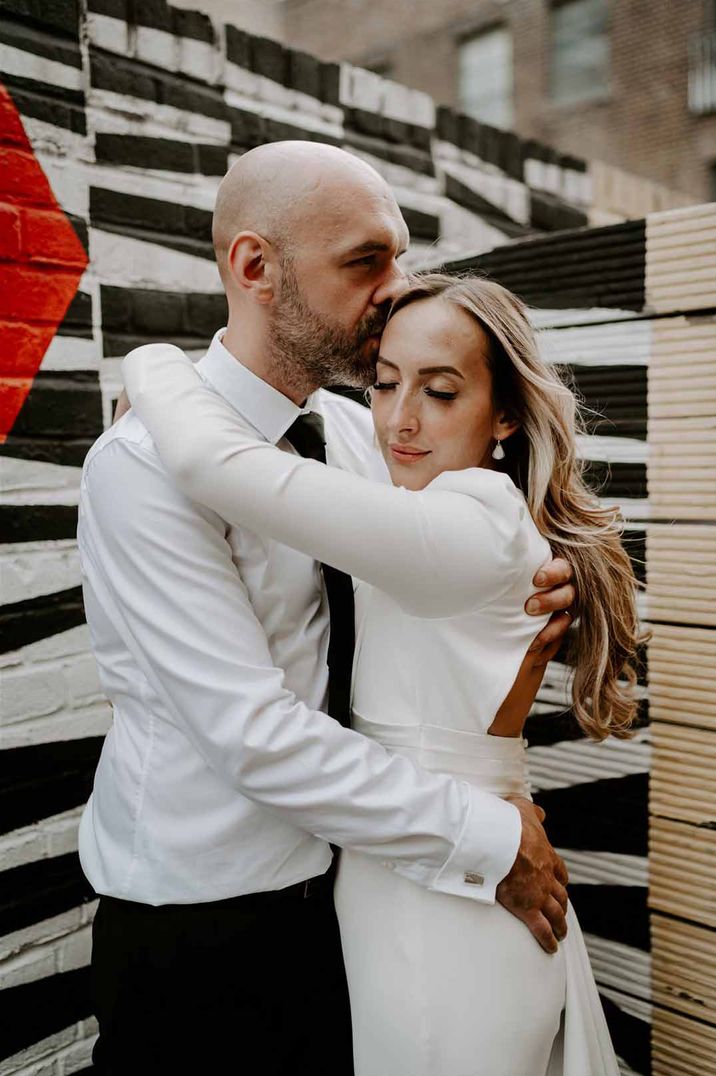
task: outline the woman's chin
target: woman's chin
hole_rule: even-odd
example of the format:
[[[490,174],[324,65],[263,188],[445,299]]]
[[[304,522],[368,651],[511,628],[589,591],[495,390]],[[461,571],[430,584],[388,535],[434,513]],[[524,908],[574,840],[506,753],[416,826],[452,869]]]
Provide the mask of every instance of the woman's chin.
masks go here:
[[[426,473],[422,473],[413,465],[409,466],[391,465],[389,469],[393,485],[402,487],[412,491],[418,491],[424,489],[432,480],[436,476]]]

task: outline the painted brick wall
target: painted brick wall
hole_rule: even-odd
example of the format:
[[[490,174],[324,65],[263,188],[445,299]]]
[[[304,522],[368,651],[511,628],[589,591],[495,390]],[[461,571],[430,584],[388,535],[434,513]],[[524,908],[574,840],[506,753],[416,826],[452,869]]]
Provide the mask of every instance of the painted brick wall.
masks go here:
[[[582,225],[595,214],[593,166],[436,108],[430,98],[349,67],[332,65],[165,4],[130,5],[123,0],[5,0],[0,15],[0,469],[2,679],[0,817],[0,1076],[77,1073],[87,1067],[93,1033],[87,971],[93,897],[78,868],[75,831],[110,715],[100,691],[84,624],[75,539],[79,470],[88,447],[108,422],[119,387],[118,358],[135,344],[166,338],[200,351],[224,319],[225,305],[210,246],[210,215],[219,179],[238,154],[265,140],[298,136],[336,142],[370,160],[391,183],[413,233],[410,264],[454,259],[520,241],[486,257],[486,265],[527,296],[534,307],[560,308],[548,316],[545,340],[560,361],[572,363],[582,392],[613,416],[615,437],[603,430],[583,448],[607,495],[627,505],[636,556],[644,546],[646,366],[650,354],[649,325],[643,320],[645,243],[643,220],[612,230],[543,239],[544,233]],[[629,826],[607,820],[586,848],[555,831],[555,839],[568,848],[596,963],[621,1051],[639,1073],[648,1071],[648,966],[644,908],[648,732],[642,731],[634,745],[616,747],[599,772],[625,805]],[[550,674],[531,730],[533,766],[557,827],[596,803],[590,783],[574,781],[583,745],[573,746],[567,718],[554,717],[564,697],[564,667],[557,663]],[[619,871],[635,935],[612,937],[623,917],[609,903],[604,924],[587,887]],[[637,986],[619,982],[614,945],[623,943]],[[577,280],[588,263],[595,271],[584,287]]]
[[[499,26],[510,27],[513,45],[515,129],[520,135],[535,137],[567,153],[574,152],[618,169],[629,170],[702,201],[710,196],[710,168],[716,158],[716,114],[696,115],[689,111],[687,92],[689,40],[707,26],[709,3],[699,0],[616,0],[608,5],[611,52],[609,93],[598,102],[553,103],[549,91],[550,5],[541,0],[448,0],[387,0],[378,6],[370,0],[286,0],[284,32],[288,40],[326,59],[341,59],[357,64],[388,63],[394,78],[431,94],[438,103],[454,107],[458,100],[458,47],[463,37]],[[643,213],[671,206],[643,205]],[[352,33],[344,33],[349,19]]]

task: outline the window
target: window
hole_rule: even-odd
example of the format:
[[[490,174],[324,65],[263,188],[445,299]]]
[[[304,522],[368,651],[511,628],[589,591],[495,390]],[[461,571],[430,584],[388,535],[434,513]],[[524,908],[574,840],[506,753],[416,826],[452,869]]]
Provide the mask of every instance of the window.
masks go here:
[[[552,99],[558,103],[574,103],[607,98],[609,90],[608,0],[562,0],[553,4],[550,15],[551,31],[550,52],[550,90]]]
[[[505,28],[495,28],[463,40],[459,46],[458,66],[459,86],[459,107],[467,114],[500,128],[510,128],[513,124],[513,66],[511,33]]]

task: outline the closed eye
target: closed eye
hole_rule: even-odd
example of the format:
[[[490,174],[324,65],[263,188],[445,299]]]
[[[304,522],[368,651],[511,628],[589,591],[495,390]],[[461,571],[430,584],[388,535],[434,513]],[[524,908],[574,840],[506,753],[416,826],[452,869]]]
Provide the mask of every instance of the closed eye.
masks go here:
[[[397,387],[397,382],[388,383],[386,382],[376,382],[373,386],[374,390],[384,391],[393,389]]]
[[[348,263],[349,266],[362,266],[360,265],[369,266],[375,264],[376,256],[375,254],[371,254],[355,259]]]
[[[457,392],[452,392],[440,391],[429,388],[426,388],[425,391],[428,396],[442,400],[454,400],[457,396]]]

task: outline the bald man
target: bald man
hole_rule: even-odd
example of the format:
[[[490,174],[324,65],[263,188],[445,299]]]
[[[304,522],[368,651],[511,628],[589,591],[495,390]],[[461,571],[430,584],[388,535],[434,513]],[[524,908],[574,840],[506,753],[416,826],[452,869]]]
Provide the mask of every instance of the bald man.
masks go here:
[[[236,1071],[271,1076],[348,1076],[352,1070],[348,999],[331,892],[331,843],[374,855],[421,885],[477,902],[499,900],[526,923],[542,946],[552,950],[565,932],[566,875],[529,803],[508,803],[452,778],[426,771],[347,728],[353,634],[352,584],[346,576],[224,520],[176,490],[140,420],[129,410],[90,450],[82,476],[79,535],[87,617],[104,689],[115,711],[80,828],[80,861],[100,900],[93,933],[93,982],[100,1032],[93,1059],[97,1072],[123,1076]],[[397,260],[408,244],[408,231],[390,189],[371,167],[340,149],[311,143],[289,142],[260,147],[240,158],[220,185],[212,233],[229,306],[229,320],[198,365],[204,379],[266,440],[385,482],[367,410],[320,388],[327,384],[368,385],[390,303],[405,284]],[[556,615],[527,659],[503,709],[525,714],[569,618]],[[545,568],[532,612],[564,610],[574,599],[568,565],[555,561]]]

